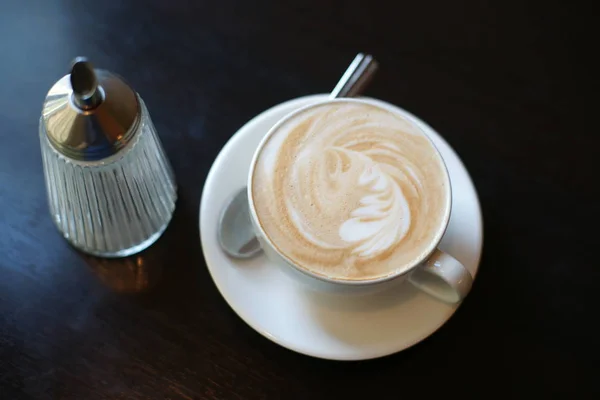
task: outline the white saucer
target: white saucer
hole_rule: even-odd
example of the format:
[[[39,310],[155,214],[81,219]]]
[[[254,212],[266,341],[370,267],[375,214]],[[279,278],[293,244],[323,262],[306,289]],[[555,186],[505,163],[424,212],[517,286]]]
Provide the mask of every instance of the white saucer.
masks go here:
[[[229,258],[219,247],[217,237],[217,222],[222,207],[231,196],[246,185],[248,171],[253,153],[262,138],[276,121],[291,111],[312,102],[325,99],[328,95],[314,95],[285,102],[262,113],[243,126],[226,144],[214,162],[205,183],[200,208],[200,227],[202,247],[208,268],[219,291],[231,307],[247,324],[272,341],[297,352],[316,357],[339,360],[360,360],[385,356],[405,349],[428,337],[446,322],[458,308],[440,302],[406,284],[396,289],[361,297],[343,297],[312,292],[273,265],[262,255],[250,260],[242,261]],[[477,194],[466,169],[452,148],[431,128],[423,123],[424,128],[440,151],[447,164],[453,188],[453,206],[449,226],[440,247],[462,262],[475,277],[479,264],[483,238],[481,213]]]

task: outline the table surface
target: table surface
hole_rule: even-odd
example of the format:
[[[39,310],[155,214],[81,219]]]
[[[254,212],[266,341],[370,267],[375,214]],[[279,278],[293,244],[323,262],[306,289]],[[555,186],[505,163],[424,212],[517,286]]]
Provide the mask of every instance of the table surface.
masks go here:
[[[591,12],[568,2],[518,2],[412,2],[306,1],[293,5],[286,2],[226,0],[219,1],[145,0],[86,2],[75,0],[3,0],[0,6],[0,298],[0,399],[227,399],[349,397],[363,395],[437,395],[460,392],[514,396],[527,393],[575,398],[599,397],[598,387],[590,384],[598,369],[596,282],[600,279],[598,261],[592,249],[599,235],[593,225],[598,203],[597,175],[593,173],[598,157],[598,131],[592,121],[592,54],[585,40],[591,36]],[[451,320],[433,336],[407,351],[378,360],[344,363],[312,359],[277,346],[248,327],[225,303],[209,276],[199,243],[198,214],[201,191],[212,161],[233,133],[254,115],[280,102],[303,95],[329,91],[357,51],[371,52],[382,66],[366,94],[403,106],[433,125],[456,150],[471,173],[483,207],[485,242],[480,274],[470,296]],[[42,100],[53,82],[68,72],[69,61],[76,55],[88,55],[95,65],[124,75],[145,100],[179,181],[179,198],[174,218],[162,239],[138,258],[110,261],[84,256],[70,247],[55,229],[48,213],[37,131]]]

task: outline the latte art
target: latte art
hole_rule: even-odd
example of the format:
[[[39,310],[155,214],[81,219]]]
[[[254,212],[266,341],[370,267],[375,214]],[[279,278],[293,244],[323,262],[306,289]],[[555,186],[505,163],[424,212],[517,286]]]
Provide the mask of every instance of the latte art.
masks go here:
[[[413,124],[385,109],[357,102],[336,102],[309,108],[282,124],[268,139],[259,154],[252,179],[253,202],[260,225],[275,247],[298,265],[318,274],[341,279],[371,279],[386,275],[401,269],[430,249],[449,206],[445,170],[433,145]]]
[[[358,257],[367,258],[374,257],[388,250],[404,238],[410,226],[410,210],[401,189],[392,176],[365,154],[343,147],[330,146],[321,151],[314,151],[314,157],[308,156],[298,160],[291,168],[295,180],[303,184],[284,188],[287,200],[286,207],[294,217],[295,228],[302,232],[314,245],[329,248],[344,248]],[[338,237],[329,238],[330,243],[317,239],[320,232],[313,232],[303,226],[303,222],[314,217],[315,210],[320,211],[326,202],[338,207],[337,199],[347,199],[356,206],[347,209],[342,215],[336,215],[335,210],[330,210],[339,225],[337,229]],[[302,200],[307,195],[310,200],[310,208],[306,209],[306,203]],[[319,146],[320,142],[313,145]]]
[[[363,171],[360,176],[358,186],[366,192],[359,202],[360,206],[350,213],[351,218],[343,222],[339,229],[339,234],[342,240],[355,245],[351,252],[358,256],[367,258],[376,256],[388,250],[404,238],[410,226],[410,211],[401,189],[391,176],[384,172],[378,165],[369,160],[363,163]]]

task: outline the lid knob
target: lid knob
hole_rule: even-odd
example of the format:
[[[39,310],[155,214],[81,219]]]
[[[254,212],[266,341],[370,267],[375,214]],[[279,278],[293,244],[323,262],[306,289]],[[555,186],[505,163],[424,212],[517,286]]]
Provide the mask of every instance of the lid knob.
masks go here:
[[[89,110],[97,107],[102,101],[102,93],[98,86],[98,80],[92,64],[84,57],[78,57],[73,60],[70,78],[71,84],[73,91],[73,98],[75,105],[84,110]]]

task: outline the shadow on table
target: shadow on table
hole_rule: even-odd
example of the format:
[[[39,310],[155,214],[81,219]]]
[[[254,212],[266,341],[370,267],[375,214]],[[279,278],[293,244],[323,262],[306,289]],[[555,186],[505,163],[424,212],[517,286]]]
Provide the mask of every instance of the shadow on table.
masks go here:
[[[163,272],[163,265],[167,262],[166,258],[167,252],[164,237],[161,237],[157,242],[144,251],[128,257],[111,259],[92,256],[81,253],[83,259],[90,268],[93,273],[107,286],[116,292],[133,294],[146,292],[155,287],[160,280]]]

